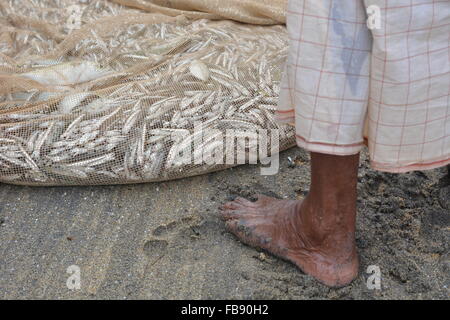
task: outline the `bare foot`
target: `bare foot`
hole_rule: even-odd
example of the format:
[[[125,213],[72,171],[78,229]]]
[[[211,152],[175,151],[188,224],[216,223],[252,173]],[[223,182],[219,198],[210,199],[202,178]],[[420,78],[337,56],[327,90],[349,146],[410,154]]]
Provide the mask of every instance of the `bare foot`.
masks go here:
[[[354,219],[356,208],[351,201],[347,204],[335,205],[328,200],[326,206],[316,205],[316,202],[308,197],[303,201],[291,200],[281,200],[260,195],[255,203],[240,197],[223,205],[220,209],[222,218],[226,221],[226,228],[243,242],[251,246],[261,248],[279,257],[292,262],[303,271],[328,286],[339,287],[347,285],[358,275],[358,260],[354,237]],[[340,210],[336,214],[330,213],[329,210]]]

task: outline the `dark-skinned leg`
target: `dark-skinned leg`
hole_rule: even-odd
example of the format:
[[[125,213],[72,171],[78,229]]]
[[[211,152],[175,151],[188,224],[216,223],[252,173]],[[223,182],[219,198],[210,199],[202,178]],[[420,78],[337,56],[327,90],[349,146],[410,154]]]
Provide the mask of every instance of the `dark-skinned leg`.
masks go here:
[[[251,246],[262,248],[277,256],[291,261],[306,273],[314,277],[328,286],[343,286],[349,283],[358,275],[358,260],[355,242],[355,228],[357,189],[357,175],[359,160],[359,155],[339,156],[316,153],[311,153],[311,182],[310,191],[303,201],[293,200],[281,200],[260,195],[255,203],[240,197],[223,205],[220,209],[222,218],[226,221],[227,230],[234,234],[243,242]]]

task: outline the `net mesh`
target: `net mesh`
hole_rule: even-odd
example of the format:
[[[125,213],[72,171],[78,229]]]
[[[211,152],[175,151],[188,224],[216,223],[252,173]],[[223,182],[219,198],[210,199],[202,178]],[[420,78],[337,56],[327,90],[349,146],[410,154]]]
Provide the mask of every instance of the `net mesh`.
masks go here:
[[[287,56],[288,38],[283,24],[285,1],[246,1],[228,0],[214,1],[174,0],[170,1],[116,0],[111,1],[67,0],[8,0],[0,3],[0,182],[31,185],[80,185],[133,183],[174,179],[222,169],[238,164],[243,153],[249,159],[263,159],[262,149],[268,150],[266,156],[295,145],[294,129],[274,122],[274,111],[277,103],[282,69]],[[252,130],[259,133],[256,147],[253,139],[235,140],[233,162],[220,152],[229,130],[240,132]],[[205,151],[213,156],[215,161],[205,161]]]

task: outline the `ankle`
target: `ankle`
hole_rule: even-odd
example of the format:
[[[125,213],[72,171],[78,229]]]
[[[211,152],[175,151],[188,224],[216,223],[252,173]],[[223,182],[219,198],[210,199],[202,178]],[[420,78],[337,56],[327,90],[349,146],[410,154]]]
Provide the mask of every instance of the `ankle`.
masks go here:
[[[297,228],[297,232],[301,238],[307,239],[308,244],[313,248],[329,254],[351,254],[355,249],[355,223],[356,207],[341,206],[337,203],[328,201],[325,203],[318,202],[314,203],[311,198],[307,196],[303,202],[297,207],[296,219],[295,224]]]

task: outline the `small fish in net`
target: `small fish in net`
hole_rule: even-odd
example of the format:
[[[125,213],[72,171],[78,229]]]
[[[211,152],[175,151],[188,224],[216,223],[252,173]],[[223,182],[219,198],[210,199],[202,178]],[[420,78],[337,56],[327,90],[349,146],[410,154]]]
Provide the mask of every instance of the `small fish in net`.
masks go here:
[[[277,152],[295,145],[294,129],[274,122],[274,111],[277,104],[282,70],[287,55],[288,41],[285,26],[279,24],[266,26],[245,24],[227,20],[194,19],[149,13],[105,1],[45,0],[32,9],[19,0],[0,4],[0,21],[2,31],[0,38],[0,181],[28,185],[76,185],[133,183],[180,178],[222,169],[239,164],[240,152],[249,159],[261,159],[261,149]],[[225,158],[226,133],[258,132],[275,131],[278,137],[256,140],[237,140],[232,161]],[[63,27],[67,16],[66,8],[74,4],[82,6],[81,27],[73,30]],[[202,161],[205,154],[220,154],[216,161]],[[179,154],[190,155],[180,162]]]

